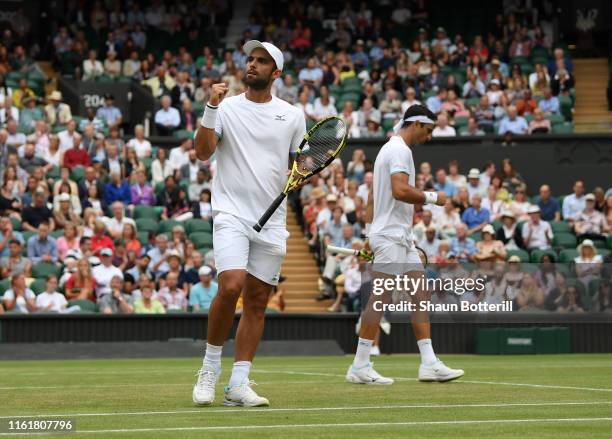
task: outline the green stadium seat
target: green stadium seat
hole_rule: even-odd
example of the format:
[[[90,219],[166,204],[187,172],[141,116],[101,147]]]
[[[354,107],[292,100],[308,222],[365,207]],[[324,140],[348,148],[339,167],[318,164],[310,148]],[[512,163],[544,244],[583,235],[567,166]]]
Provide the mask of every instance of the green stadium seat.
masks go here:
[[[506,260],[508,260],[511,256],[515,255],[519,257],[521,260],[521,262],[529,262],[530,258],[529,253],[526,251],[521,249],[518,249],[514,250],[508,250],[507,252],[507,256]]]
[[[561,113],[565,120],[571,120],[573,115],[572,116],[573,100],[571,96],[559,95],[558,97],[560,104],[560,109]]]
[[[574,127],[572,123],[568,122],[560,124],[556,124],[552,126],[552,133],[555,134],[573,134],[574,130]]]
[[[137,205],[134,209],[133,216],[135,220],[144,218],[153,219],[155,220],[159,218],[157,211],[154,206],[141,205]]]
[[[83,312],[96,313],[98,312],[98,306],[93,302],[89,300],[85,299],[80,299],[76,300],[72,300],[68,301],[68,306],[79,306]]]
[[[16,231],[21,231],[22,227],[22,223],[19,219],[12,217],[10,219],[12,224],[13,230]]]
[[[213,244],[213,238],[211,233],[203,232],[195,232],[190,234],[189,233],[189,238],[194,244],[197,249],[205,247],[208,248],[212,248]]]
[[[46,279],[42,278],[37,278],[30,284],[29,288],[37,295],[45,291],[46,287]]]
[[[311,120],[307,120],[306,123],[306,129],[309,130],[316,124],[316,122]]]
[[[553,250],[533,250],[530,255],[530,259],[532,263],[540,263],[544,255],[550,255],[552,258],[553,262],[557,261],[558,257],[557,253]]]
[[[577,242],[576,236],[570,233],[556,233],[553,239],[554,245],[558,247],[562,247],[566,249],[576,248]]]
[[[476,107],[478,106],[480,102],[480,98],[476,97],[472,98],[469,98],[465,100],[465,106],[468,107]]]
[[[174,220],[169,219],[171,220],[164,220],[159,223],[158,233],[164,233],[169,232],[171,233],[173,227],[177,225],[179,225],[183,226],[183,223],[182,223],[178,221]]]
[[[551,124],[553,125],[557,124],[561,124],[565,121],[564,117],[560,114],[551,114],[546,116],[546,119],[550,120]]]
[[[96,78],[96,82],[105,83],[113,83],[114,81],[115,80],[111,77],[107,75],[101,75],[97,77]]]
[[[60,168],[57,166],[55,166],[49,170],[46,175],[48,177],[47,178],[56,180],[60,178]],[[62,128],[61,128],[60,131],[64,129]]]
[[[139,232],[152,232],[156,233],[158,231],[159,225],[156,219],[150,218],[139,218],[135,220],[138,233]]]
[[[341,84],[343,90],[344,90],[349,86],[354,86],[356,85],[360,87],[361,87],[362,80],[357,77],[349,77],[345,79],[344,79]]]
[[[117,78],[117,82],[120,83],[125,83],[129,84],[133,82],[133,80],[131,77],[127,76],[121,76]]]
[[[564,249],[559,252],[559,261],[562,262],[568,263],[569,262],[573,262],[575,258],[579,255],[577,250],[575,249]]]
[[[349,93],[358,93],[360,96],[362,91],[362,86],[359,84],[348,84],[342,87],[342,94]]]
[[[78,182],[84,178],[85,172],[85,168],[82,166],[76,166],[71,169],[71,179]]]
[[[598,248],[597,251],[603,258],[605,258],[610,255],[611,252],[612,254],[612,251],[608,249],[602,248]]]
[[[550,221],[549,223],[554,233],[571,233],[572,228],[570,224],[566,221]]]
[[[606,241],[600,240],[593,240],[594,246],[598,249],[606,249],[607,243]]]
[[[178,130],[173,133],[173,137],[180,139],[188,139],[193,137],[193,131],[185,130]]]
[[[470,119],[466,116],[458,116],[454,118],[454,124],[455,128],[459,128],[464,127],[468,125],[468,119]]]
[[[213,229],[212,230],[212,225],[209,221],[201,219],[192,219],[186,222],[186,233],[189,234],[196,232],[203,232],[212,233]]]
[[[3,295],[6,290],[10,289],[11,286],[10,279],[7,278],[7,279],[0,280],[0,297]]]
[[[39,262],[34,264],[32,268],[32,276],[36,278],[45,278],[51,275],[55,275],[55,276],[59,277],[61,273],[61,268],[54,264],[46,262]]]
[[[474,232],[474,233],[470,235],[470,239],[471,238],[476,242],[478,242],[482,240],[482,232],[478,231],[479,232]]]
[[[496,220],[491,223],[491,224],[496,232],[503,226],[502,222],[500,220]]]
[[[56,239],[57,239],[65,234],[64,233],[63,229],[59,230],[55,230],[49,233],[50,236]]]
[[[384,132],[387,132],[393,129],[393,127],[395,124],[395,120],[390,118],[384,118],[382,119],[382,123],[381,125]]]
[[[145,231],[138,231],[137,233],[138,239],[143,246],[147,245],[147,244],[149,240],[149,232]]]

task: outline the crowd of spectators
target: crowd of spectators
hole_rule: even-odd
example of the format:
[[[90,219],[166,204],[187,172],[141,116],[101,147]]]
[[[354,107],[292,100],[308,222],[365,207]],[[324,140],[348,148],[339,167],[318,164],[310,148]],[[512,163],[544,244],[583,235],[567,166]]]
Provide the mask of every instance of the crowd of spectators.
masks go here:
[[[462,175],[459,163],[454,160],[434,171],[428,162],[421,163],[416,179],[416,188],[423,190],[443,191],[448,197],[445,206],[415,205],[412,241],[427,254],[429,275],[443,278],[488,276],[487,290],[463,295],[462,300],[484,301],[491,303],[513,300],[517,309],[525,310],[612,311],[609,293],[612,257],[612,188],[593,188],[588,194],[583,181],[575,181],[570,195],[554,196],[551,187],[545,184],[540,187],[536,196],[527,197],[527,183],[508,158],[498,166],[491,161]],[[320,300],[335,299],[329,310],[334,311],[359,309],[364,266],[357,258],[332,254],[325,249],[329,245],[360,250],[364,245],[365,214],[367,202],[373,179],[371,161],[367,160],[363,151],[357,149],[345,167],[338,159],[302,189],[299,199],[294,199],[296,209],[302,212],[301,219],[312,250],[316,255],[321,267]],[[560,278],[569,286],[580,293],[576,304],[568,309],[565,285],[562,294],[556,290]],[[571,188],[556,188],[556,193],[566,193]],[[523,283],[521,275],[534,281]],[[606,295],[604,300],[598,292],[600,287]],[[444,297],[440,294],[439,300],[456,300]],[[503,285],[494,284],[503,280]]]

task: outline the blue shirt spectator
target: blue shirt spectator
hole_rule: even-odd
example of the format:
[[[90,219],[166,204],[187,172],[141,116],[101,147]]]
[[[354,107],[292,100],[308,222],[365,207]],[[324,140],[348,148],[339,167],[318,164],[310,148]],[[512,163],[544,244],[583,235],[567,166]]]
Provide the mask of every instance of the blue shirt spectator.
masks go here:
[[[444,184],[438,183],[434,183],[434,188],[438,191],[444,192],[447,197],[452,197],[456,194],[457,190],[456,186],[451,182],[446,180]]]
[[[39,227],[39,234],[29,238],[27,246],[27,253],[28,257],[33,263],[44,262],[49,262],[56,263],[58,260],[58,254],[56,240],[52,237],[48,235],[48,224],[41,224]]]
[[[552,96],[550,89],[546,89],[544,92],[544,98],[540,100],[538,105],[541,110],[546,114],[559,114],[560,110],[560,104],[558,99],[556,96]]]
[[[432,96],[427,99],[426,104],[427,108],[434,113],[438,114],[441,110],[442,105],[442,101],[438,95],[434,95],[436,96]]]
[[[451,240],[450,251],[454,253],[459,260],[469,260],[472,256],[478,252],[475,243],[473,239],[466,236],[467,231],[465,224],[460,224],[457,228],[457,236]]]
[[[490,213],[487,208],[482,208],[468,207],[464,212],[461,218],[463,222],[467,225],[469,229],[472,229],[489,222]]]
[[[541,213],[541,218],[545,221],[552,221],[556,220],[557,213],[560,212],[560,204],[557,198],[548,196],[546,200],[544,200],[541,195],[538,199],[537,204],[540,209]],[[549,186],[545,185],[540,189],[540,193],[542,193],[543,188]]]
[[[105,97],[105,106],[99,107],[96,113],[96,117],[101,120],[105,121],[107,125],[111,126],[116,125],[121,123],[122,115],[121,111],[113,105],[113,96],[108,93]]]
[[[502,119],[499,127],[498,134],[503,135],[510,131],[513,134],[526,134],[528,130],[528,125],[526,121],[523,117],[517,115],[516,109],[513,105],[508,108],[508,115]]]
[[[572,194],[564,198],[562,210],[564,220],[573,220],[580,213],[585,209],[586,205],[584,194],[580,194],[579,196],[575,194]]]
[[[131,190],[128,182],[129,181],[125,180],[118,185],[112,182],[106,185],[104,191],[105,201],[108,207],[115,201],[119,201],[123,202],[126,206],[131,204]]]
[[[210,308],[212,301],[216,295],[218,290],[218,284],[212,280],[212,271],[210,267],[203,265],[198,272],[201,281],[194,285],[190,288],[189,299],[189,305],[195,310],[207,310]]]
[[[9,252],[9,241],[13,239],[20,241],[23,245],[25,242],[23,236],[20,232],[12,230],[12,226],[6,223],[10,223],[10,218],[5,217],[0,220],[0,244],[6,240],[4,247],[0,251],[0,257],[8,257],[10,253]],[[10,230],[6,229],[10,226]],[[10,237],[6,239],[8,234]]]

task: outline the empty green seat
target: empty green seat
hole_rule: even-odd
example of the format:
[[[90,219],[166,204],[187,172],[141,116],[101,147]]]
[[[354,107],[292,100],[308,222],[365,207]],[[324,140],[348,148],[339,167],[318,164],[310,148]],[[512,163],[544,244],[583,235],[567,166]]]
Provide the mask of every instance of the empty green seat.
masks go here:
[[[0,298],[4,293],[5,291],[11,288],[10,278],[9,280],[8,278],[6,279],[0,280]]]
[[[157,232],[159,226],[158,222],[154,219],[150,218],[140,218],[135,220],[138,232]]]
[[[571,233],[571,225],[566,221],[550,221],[549,223],[554,233]]]
[[[21,231],[22,227],[22,224],[20,220],[16,218],[11,217],[11,221],[13,228],[14,231]]]
[[[568,122],[565,123],[557,124],[552,125],[552,133],[555,134],[573,134],[574,130],[574,127],[572,123]]]
[[[173,135],[175,138],[184,139],[193,138],[193,131],[187,130],[178,130],[174,132]]]
[[[143,246],[144,246],[148,243],[149,239],[149,232],[145,231],[138,231],[137,233],[138,239]]]
[[[180,222],[175,220],[164,220],[159,223],[158,233],[171,232],[173,227],[177,225],[179,225],[183,226],[184,225]]]
[[[42,278],[37,278],[30,284],[29,288],[37,295],[45,291],[46,287],[46,279]]]
[[[577,242],[576,236],[570,233],[556,233],[553,240],[555,246],[565,248],[567,249],[576,248]]]
[[[530,258],[529,253],[526,251],[521,249],[517,249],[515,250],[508,250],[507,253],[507,260],[511,258],[510,257],[514,255],[518,256],[521,260],[521,262],[529,262]]]
[[[78,299],[76,300],[72,300],[68,301],[68,306],[75,306],[75,305],[80,307],[82,312],[86,312],[97,313],[98,309],[97,305],[93,302],[89,300],[85,299]]]
[[[34,264],[32,268],[32,276],[36,278],[45,278],[51,275],[59,276],[61,273],[61,268],[54,264],[46,262],[39,262]]]
[[[573,249],[564,249],[559,252],[559,261],[562,262],[572,262],[579,255],[577,250]]]
[[[189,239],[193,242],[196,248],[199,249],[204,247],[208,248],[212,248],[213,244],[213,238],[211,233],[203,232],[194,232],[189,235]]]
[[[189,234],[196,232],[205,232],[212,233],[212,225],[209,221],[195,218],[186,222],[186,232]]]
[[[152,206],[142,205],[137,205],[134,209],[133,216],[135,220],[144,218],[151,219],[158,219],[158,216],[156,208]]]

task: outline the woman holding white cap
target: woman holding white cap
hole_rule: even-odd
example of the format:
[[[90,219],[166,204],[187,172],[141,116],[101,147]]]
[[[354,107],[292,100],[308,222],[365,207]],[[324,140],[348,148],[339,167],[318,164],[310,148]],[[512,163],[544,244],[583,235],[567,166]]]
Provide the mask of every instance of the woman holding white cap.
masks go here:
[[[574,259],[575,265],[575,269],[578,280],[587,288],[591,280],[598,278],[602,268],[603,260],[602,256],[598,253],[593,241],[589,239],[585,239],[577,248],[579,255]]]
[[[480,261],[504,261],[507,253],[502,242],[496,239],[495,230],[491,224],[487,224],[482,230],[482,240],[477,243],[476,245],[478,252],[475,256],[476,259]]]

